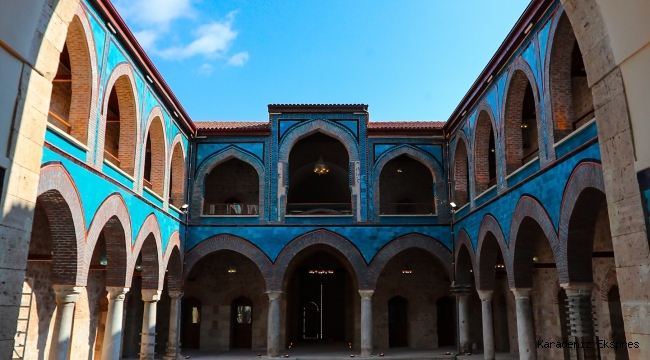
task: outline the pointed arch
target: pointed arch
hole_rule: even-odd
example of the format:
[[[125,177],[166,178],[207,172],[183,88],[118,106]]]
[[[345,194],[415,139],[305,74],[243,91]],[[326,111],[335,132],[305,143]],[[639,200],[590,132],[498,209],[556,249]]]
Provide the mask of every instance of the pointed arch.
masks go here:
[[[107,197],[98,208],[91,223],[86,237],[87,245],[87,250],[85,256],[85,263],[89,265],[98,239],[101,232],[104,231],[104,237],[106,242],[107,270],[107,286],[119,286],[124,287],[128,270],[127,267],[127,259],[131,252],[132,238],[132,228],[129,210],[122,197],[118,192]],[[85,276],[89,269],[87,265]]]
[[[357,141],[351,133],[345,128],[339,125],[334,122],[320,119],[317,119],[304,122],[294,126],[285,133],[280,141],[278,151],[278,162],[288,162],[290,152],[294,145],[300,140],[317,132],[319,132],[338,140],[347,148],[350,162],[359,161],[360,157]]]
[[[183,282],[183,265],[182,248],[178,231],[174,231],[167,242],[167,248],[163,257],[163,267],[165,270],[165,274],[167,278],[168,291],[181,291]]]
[[[274,264],[274,275],[270,290],[274,290],[281,291],[283,283],[285,279],[287,268],[297,253],[311,246],[319,244],[329,246],[344,257],[349,263],[354,272],[353,277],[356,279],[360,289],[372,289],[370,280],[371,278],[368,273],[365,259],[356,246],[352,244],[349,240],[338,234],[325,229],[319,229],[299,236],[287,244],[278,255]]]
[[[140,150],[141,165],[139,178],[142,179],[143,187],[146,182],[145,176],[147,169],[147,157],[146,153],[147,149],[147,141],[149,141],[151,148],[149,176],[152,191],[164,198],[164,189],[168,158],[167,137],[164,114],[160,106],[155,106],[149,113],[143,135],[140,141]]]
[[[203,161],[197,170],[192,191],[192,208],[190,214],[193,219],[199,219],[204,205],[204,190],[206,177],[215,167],[224,162],[234,158],[242,161],[248,164],[254,168],[258,174],[259,188],[259,218],[264,219],[265,200],[264,193],[264,177],[265,169],[263,164],[259,159],[245,151],[233,145],[212,155]]]
[[[483,101],[478,106],[476,112],[476,119],[473,132],[472,149],[473,153],[472,162],[474,177],[473,177],[475,196],[479,195],[493,185],[500,182],[499,162],[501,157],[499,129],[495,120],[493,110],[487,102]]]
[[[405,250],[412,248],[417,248],[425,251],[429,253],[438,260],[450,278],[452,277],[452,271],[451,267],[452,259],[452,254],[450,250],[437,239],[422,234],[414,233],[401,236],[390,241],[379,250],[370,263],[368,268],[369,284],[371,288],[375,288],[379,276],[386,265],[393,257]]]
[[[383,153],[375,163],[373,173],[373,203],[375,219],[379,219],[380,211],[380,196],[379,191],[381,171],[387,163],[398,156],[405,155],[420,162],[430,170],[434,183],[434,198],[437,213],[442,221],[447,220],[449,211],[447,199],[447,190],[443,169],[435,158],[424,151],[411,145],[399,145]]]
[[[476,275],[477,288],[481,290],[493,290],[495,283],[496,262],[499,250],[504,261],[505,269],[508,275],[511,276],[511,270],[508,246],[505,241],[501,228],[495,218],[491,215],[485,215],[480,226],[479,231],[476,255]]]
[[[41,167],[36,199],[43,202],[44,208],[49,221],[52,225],[53,283],[85,286],[87,279],[84,269],[86,267],[84,254],[86,250],[85,237],[86,236],[84,211],[79,193],[73,179],[63,165],[59,163],[51,163]]]
[[[151,213],[144,221],[137,236],[131,252],[127,266],[127,287],[130,287],[135,266],[139,255],[142,251],[143,280],[142,289],[162,289],[164,278],[164,271],[162,257],[162,241],[159,223],[155,214]]]
[[[140,126],[139,108],[140,104],[133,69],[129,63],[121,63],[114,68],[109,77],[107,82],[104,87],[104,91],[101,108],[101,114],[98,134],[106,134],[107,124],[107,113],[109,102],[109,97],[114,87],[116,91],[120,110],[119,150],[117,150],[119,162],[119,167],[128,174],[132,176],[134,175],[136,161],[136,154],[139,153],[138,149],[140,134]],[[105,136],[100,136],[97,140],[96,166],[101,168],[104,158],[105,144]]]
[[[265,281],[266,286],[268,290],[272,289],[273,278],[274,274],[273,265],[268,257],[256,246],[247,240],[237,236],[229,234],[220,234],[206,239],[202,241],[188,252],[185,257],[185,274],[187,275],[197,263],[202,258],[212,253],[223,250],[229,250],[234,251],[245,256],[257,265]]]
[[[171,154],[167,165],[169,177],[167,194],[169,199],[169,204],[178,208],[182,207],[185,197],[186,176],[188,176],[186,169],[187,169],[186,159],[187,159],[185,146],[183,140],[183,134],[177,133],[173,140],[170,149]]]
[[[472,284],[472,273],[476,271],[476,267],[475,252],[469,236],[465,230],[461,229],[458,235],[454,253],[455,259],[455,280],[457,285],[471,286],[475,287],[476,277],[474,279],[474,284]]]
[[[451,150],[451,164],[453,184],[454,189],[453,194],[453,200],[457,205],[459,209],[466,204],[470,203],[473,196],[472,182],[470,180],[471,176],[470,163],[473,159],[469,156],[472,150],[469,146],[469,143],[463,130],[458,130],[453,141],[453,147]]]

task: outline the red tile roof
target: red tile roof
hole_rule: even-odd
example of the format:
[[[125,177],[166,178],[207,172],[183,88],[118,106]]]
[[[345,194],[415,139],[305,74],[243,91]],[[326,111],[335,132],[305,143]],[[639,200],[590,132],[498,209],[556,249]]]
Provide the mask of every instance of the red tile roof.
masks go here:
[[[251,121],[196,121],[194,123],[199,130],[236,130],[240,129],[251,130],[264,130],[269,129],[269,122]]]
[[[442,129],[445,123],[444,121],[395,121],[373,122],[372,121],[368,123],[368,129],[380,129],[391,130],[393,129],[398,130],[400,129],[405,130],[428,129]]]

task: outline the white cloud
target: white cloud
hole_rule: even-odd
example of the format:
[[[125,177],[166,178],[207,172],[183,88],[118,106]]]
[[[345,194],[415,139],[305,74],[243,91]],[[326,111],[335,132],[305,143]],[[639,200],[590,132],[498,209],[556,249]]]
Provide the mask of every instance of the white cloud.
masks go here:
[[[134,34],[141,46],[146,49],[152,49],[154,48],[154,44],[158,37],[158,33],[156,31],[150,30],[142,30],[144,31],[135,32]]]
[[[199,73],[206,74],[208,75],[212,73],[214,69],[212,65],[208,63],[203,63],[199,69]]]
[[[118,0],[115,3],[121,14],[136,21],[145,25],[158,27],[162,30],[167,30],[171,22],[177,18],[188,17],[194,17],[195,11],[190,0]]]
[[[213,22],[200,26],[193,34],[195,38],[192,42],[184,46],[168,48],[157,52],[162,56],[168,59],[182,59],[198,55],[203,55],[207,57],[224,57],[238,33],[232,29],[232,20],[235,13],[231,13],[226,21],[222,22]]]
[[[240,52],[234,55],[228,60],[228,64],[234,66],[242,66],[248,61],[249,57],[249,56],[248,52],[244,51],[245,52]]]

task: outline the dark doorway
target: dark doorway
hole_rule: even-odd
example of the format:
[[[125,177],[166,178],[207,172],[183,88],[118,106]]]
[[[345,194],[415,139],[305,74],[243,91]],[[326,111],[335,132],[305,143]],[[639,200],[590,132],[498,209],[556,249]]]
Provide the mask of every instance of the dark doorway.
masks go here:
[[[615,285],[611,287],[608,293],[608,305],[610,316],[612,335],[612,341],[619,343],[626,343],[626,339],[619,291],[618,286]],[[627,349],[624,345],[623,347],[617,347],[615,354],[615,360],[628,360],[629,357]]]
[[[455,299],[448,296],[439,298],[436,303],[437,311],[437,322],[438,344],[439,347],[446,346],[456,346],[456,310]]]
[[[568,305],[568,299],[566,293],[564,289],[560,289],[558,293],[558,312],[560,320],[560,326],[562,341],[569,342],[569,328],[568,317],[569,317],[567,309]],[[571,354],[571,350],[568,348],[564,348],[564,359],[566,360],[570,359]]]
[[[245,297],[240,297],[233,301],[231,308],[231,322],[232,334],[231,338],[232,344],[232,348],[245,348],[250,349],[252,346],[252,318],[253,304],[251,300]]]
[[[287,345],[299,342],[352,342],[354,314],[353,299],[351,295],[353,286],[347,270],[334,255],[324,251],[320,251],[309,255],[304,256],[297,255],[300,259],[287,286]]]
[[[403,347],[408,346],[408,335],[407,330],[408,326],[407,305],[406,299],[400,296],[395,296],[388,301],[388,311],[389,333],[389,348],[398,347]]]
[[[181,318],[182,324],[182,348],[189,348],[200,349],[200,333],[201,311],[201,303],[198,299],[190,297],[182,300],[182,314]]]

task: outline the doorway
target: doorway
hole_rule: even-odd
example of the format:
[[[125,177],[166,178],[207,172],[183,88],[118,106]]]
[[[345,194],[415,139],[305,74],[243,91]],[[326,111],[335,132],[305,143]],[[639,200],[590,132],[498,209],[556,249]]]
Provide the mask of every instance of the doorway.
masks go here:
[[[233,301],[231,308],[231,319],[232,337],[231,335],[232,343],[232,348],[245,348],[250,349],[252,346],[252,320],[253,304],[251,300],[242,296]]]
[[[449,296],[444,296],[437,300],[436,304],[437,312],[437,322],[438,344],[439,347],[448,346],[456,346],[456,336],[457,332],[456,327],[456,308],[455,299]]]
[[[302,256],[298,255],[300,261],[295,266],[287,287],[287,346],[295,346],[299,343],[318,343],[353,342],[353,332],[354,306],[352,295],[352,281],[349,276],[348,272],[334,255],[324,251],[320,251],[310,255]]]
[[[200,333],[201,311],[201,302],[195,298],[190,297],[182,300],[182,314],[181,318],[182,324],[182,347],[187,348],[200,349]]]
[[[389,334],[389,348],[400,347],[404,347],[408,346],[408,334],[407,330],[408,326],[407,307],[407,303],[406,299],[400,296],[395,296],[388,301],[388,312]]]

